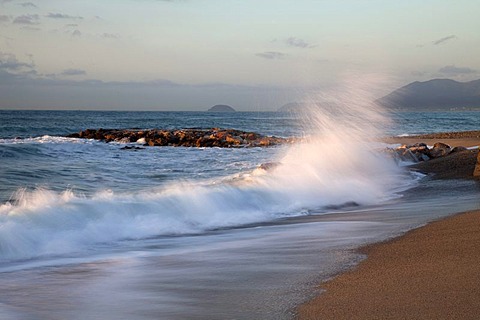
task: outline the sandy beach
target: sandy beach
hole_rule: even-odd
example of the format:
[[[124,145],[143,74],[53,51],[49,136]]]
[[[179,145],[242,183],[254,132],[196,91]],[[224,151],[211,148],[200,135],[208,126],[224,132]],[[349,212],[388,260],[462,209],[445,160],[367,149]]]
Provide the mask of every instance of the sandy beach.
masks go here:
[[[322,292],[319,296],[298,308],[298,319],[480,319],[480,211],[458,214],[413,230],[402,236],[384,243],[375,244],[359,249],[367,258],[356,267],[320,285]],[[472,179],[478,151],[470,150],[413,165],[412,169],[429,174],[436,179]],[[442,142],[454,146],[474,147],[480,144],[479,131],[460,133],[447,133],[410,137],[396,137],[385,139],[389,143],[411,144],[418,142],[424,142],[432,146],[435,142]]]
[[[298,308],[298,319],[480,319],[480,210],[456,215],[430,224],[412,231],[401,237],[388,242],[372,245],[360,250],[369,257],[351,271],[342,274],[320,287],[326,291],[314,299]]]

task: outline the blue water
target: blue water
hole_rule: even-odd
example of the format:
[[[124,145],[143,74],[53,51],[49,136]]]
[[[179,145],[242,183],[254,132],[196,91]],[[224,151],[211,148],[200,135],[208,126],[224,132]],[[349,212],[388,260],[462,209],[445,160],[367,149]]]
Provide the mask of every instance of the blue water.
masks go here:
[[[163,128],[167,129],[182,128],[234,128],[239,130],[254,131],[267,135],[288,136],[298,136],[305,132],[298,117],[291,113],[265,112],[210,113],[206,112],[138,112],[90,111],[16,111],[0,110],[0,139],[20,137],[24,138],[48,135],[64,135],[89,128]],[[480,112],[467,111],[461,112],[400,112],[388,114],[392,121],[386,133],[396,135],[407,133],[414,134],[420,134],[437,132],[478,130],[478,123],[480,119]]]
[[[320,113],[304,117],[287,113],[261,112],[222,113],[186,112],[15,111],[0,111],[0,286],[0,319],[214,319],[237,318],[281,319],[292,317],[291,308],[303,301],[312,293],[312,285],[360,258],[346,250],[364,243],[384,239],[442,215],[478,206],[478,187],[472,182],[455,181],[441,184],[412,173],[377,151],[382,148],[367,139],[371,135],[395,135],[479,129],[480,112],[397,113],[388,115],[389,119],[373,120],[375,114],[365,113],[347,117]],[[89,128],[233,128],[267,135],[313,137],[306,143],[265,148],[222,149],[218,148],[148,147],[142,150],[122,150],[123,144],[68,138],[63,136]],[[260,163],[281,163],[273,171],[259,169]]]

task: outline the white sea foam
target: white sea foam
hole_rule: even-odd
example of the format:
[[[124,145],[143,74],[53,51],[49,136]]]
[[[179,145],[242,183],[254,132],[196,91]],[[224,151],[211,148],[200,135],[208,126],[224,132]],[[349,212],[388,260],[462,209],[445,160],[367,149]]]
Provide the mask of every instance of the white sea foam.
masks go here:
[[[91,139],[69,138],[65,137],[57,136],[44,135],[44,136],[28,138],[14,138],[0,139],[0,144],[29,144],[36,143],[40,144],[53,143],[59,144],[60,143],[79,143],[83,144],[95,141]]]

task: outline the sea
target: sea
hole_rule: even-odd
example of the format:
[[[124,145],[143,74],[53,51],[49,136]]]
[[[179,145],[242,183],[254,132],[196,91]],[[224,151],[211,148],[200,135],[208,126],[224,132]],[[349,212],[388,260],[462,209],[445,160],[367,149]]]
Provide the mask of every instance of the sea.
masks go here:
[[[298,113],[264,112],[240,112],[230,113],[196,112],[30,111],[0,110],[0,289],[0,319],[293,319],[295,307],[320,293],[318,284],[366,258],[354,250],[359,246],[388,239],[436,219],[461,211],[480,208],[479,186],[475,181],[439,180],[409,171],[405,164],[390,157],[378,137],[480,129],[480,112],[388,112],[333,108],[327,111]],[[124,149],[124,143],[71,138],[65,136],[89,128],[136,128],[140,129],[229,128],[282,137],[301,137],[298,143],[265,148],[219,148],[145,147],[136,143],[127,144],[140,148]]]

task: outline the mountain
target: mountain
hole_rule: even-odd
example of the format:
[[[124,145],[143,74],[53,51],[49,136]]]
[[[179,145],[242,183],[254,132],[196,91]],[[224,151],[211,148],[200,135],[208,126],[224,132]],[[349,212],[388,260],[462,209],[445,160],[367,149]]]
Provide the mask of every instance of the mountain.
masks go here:
[[[215,105],[209,109],[207,110],[210,112],[235,112],[236,110],[230,106],[226,105]]]
[[[480,79],[468,82],[459,82],[448,79],[436,79],[423,82],[414,82],[394,91],[382,98],[377,100],[377,103],[387,107],[395,109],[418,110],[430,110],[435,109],[440,110],[466,108],[480,108]]]
[[[298,112],[305,108],[305,103],[297,102],[292,102],[284,105],[277,110],[277,112]]]

